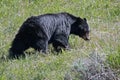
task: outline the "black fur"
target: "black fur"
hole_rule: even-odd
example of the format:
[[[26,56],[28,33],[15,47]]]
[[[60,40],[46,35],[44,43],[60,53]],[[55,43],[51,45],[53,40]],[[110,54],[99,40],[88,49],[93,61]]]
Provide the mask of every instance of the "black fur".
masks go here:
[[[89,32],[89,27],[85,18],[83,19],[82,19],[79,17],[74,16],[68,13],[64,12],[65,13],[51,14],[46,14],[38,16],[33,16],[27,19],[20,28],[18,32],[15,37],[15,38],[12,43],[12,47],[10,49],[10,57],[19,57],[20,55],[24,55],[23,52],[30,47],[34,48],[36,50],[41,51],[46,53],[46,52],[48,48],[48,44],[51,43],[52,43],[55,50],[59,52],[61,50],[57,48],[59,47],[68,48],[69,44],[68,42],[69,36],[70,34],[74,34],[77,35],[86,40],[88,40]]]

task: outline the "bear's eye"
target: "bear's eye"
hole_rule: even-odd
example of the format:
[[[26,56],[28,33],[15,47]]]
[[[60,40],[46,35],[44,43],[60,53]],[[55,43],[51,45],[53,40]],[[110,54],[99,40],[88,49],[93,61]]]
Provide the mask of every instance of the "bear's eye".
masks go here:
[[[79,28],[83,30],[85,28],[81,25],[79,25]]]

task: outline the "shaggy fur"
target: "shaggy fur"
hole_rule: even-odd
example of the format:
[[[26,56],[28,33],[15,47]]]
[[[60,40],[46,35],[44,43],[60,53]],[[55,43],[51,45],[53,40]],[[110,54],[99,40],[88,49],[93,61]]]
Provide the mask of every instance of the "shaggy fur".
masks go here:
[[[64,12],[65,13],[50,14],[46,14],[37,16],[33,16],[29,18],[23,23],[15,37],[15,38],[12,43],[12,45],[10,49],[10,54],[8,54],[12,57],[20,57],[18,56],[23,55],[23,52],[30,47],[34,48],[36,50],[41,51],[45,53],[47,53],[46,52],[48,48],[48,44],[51,43],[53,44],[53,46],[58,53],[60,51],[59,47],[66,48],[68,48],[69,43],[68,42],[69,36],[70,34],[74,34],[79,36],[85,40],[89,40],[89,27],[85,18],[83,19],[82,19],[79,17],[74,16],[68,13]]]

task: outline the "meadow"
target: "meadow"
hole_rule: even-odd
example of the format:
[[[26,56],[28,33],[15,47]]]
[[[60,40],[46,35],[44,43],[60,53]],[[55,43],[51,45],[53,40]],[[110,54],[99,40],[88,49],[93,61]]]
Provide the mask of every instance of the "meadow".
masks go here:
[[[118,0],[1,0],[0,3],[0,80],[64,80],[64,77],[66,73],[70,70],[73,65],[73,62],[79,58],[84,57],[88,57],[86,56],[94,51],[96,51],[100,54],[104,54],[108,56],[106,58],[112,69],[116,70],[114,71],[119,71],[120,69],[120,1]],[[72,49],[69,51],[63,51],[61,54],[57,55],[51,51],[52,49],[51,45],[50,44],[49,49],[50,51],[48,55],[44,55],[31,49],[27,50],[26,53],[26,58],[17,59],[11,60],[7,58],[9,48],[10,48],[12,40],[14,39],[15,35],[24,21],[29,17],[34,15],[38,15],[48,13],[57,13],[60,12],[67,12],[77,16],[80,16],[82,18],[86,17],[91,30],[90,34],[91,40],[88,42],[76,36],[72,35],[70,35],[70,40],[69,38],[70,45]],[[120,72],[117,74],[120,75]]]

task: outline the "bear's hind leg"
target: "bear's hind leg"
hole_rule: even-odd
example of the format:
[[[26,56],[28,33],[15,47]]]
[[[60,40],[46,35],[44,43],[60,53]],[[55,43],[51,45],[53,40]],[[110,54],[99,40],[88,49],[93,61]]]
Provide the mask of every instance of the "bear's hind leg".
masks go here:
[[[22,43],[22,41],[18,39],[14,39],[13,44],[12,42],[12,46],[9,50],[9,56],[7,57],[12,58],[19,58],[20,56],[25,57],[24,51],[30,47],[28,45],[27,47],[24,43],[23,41]]]

